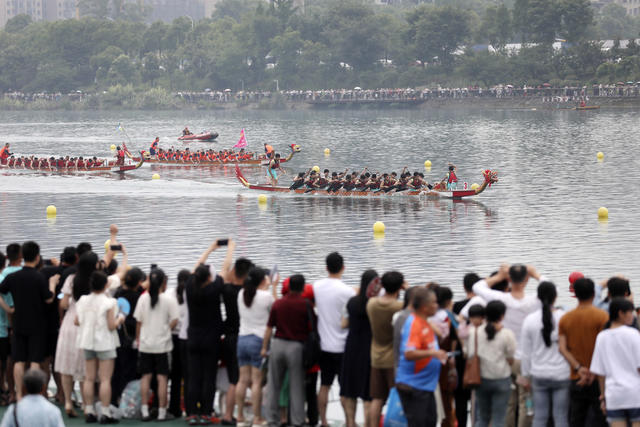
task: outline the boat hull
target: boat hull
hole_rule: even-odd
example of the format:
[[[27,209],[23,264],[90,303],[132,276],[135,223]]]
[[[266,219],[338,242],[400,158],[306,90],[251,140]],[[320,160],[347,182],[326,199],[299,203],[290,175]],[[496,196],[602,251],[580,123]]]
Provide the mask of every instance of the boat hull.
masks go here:
[[[186,135],[176,138],[180,141],[188,142],[193,141],[211,141],[215,140],[218,136],[218,133],[214,132],[207,132],[207,133],[191,135]]]
[[[583,107],[575,107],[575,110],[583,111],[586,110],[595,110],[600,109],[600,106],[587,106]]]
[[[134,170],[140,168],[146,160],[138,158],[135,164],[116,165],[115,162],[109,162],[103,165],[88,168],[71,166],[72,167],[60,167],[56,166],[48,167],[27,167],[22,165],[16,166],[9,166],[7,162],[0,163],[0,168],[11,170],[21,170],[36,171],[54,173],[81,173],[104,172],[122,173]]]
[[[250,184],[243,175],[238,166],[236,166],[236,176],[242,185],[252,190],[256,190],[268,192],[293,194],[308,195],[318,195],[330,197],[367,197],[371,198],[388,197],[416,197],[439,198],[460,199],[467,197],[474,196],[478,194],[475,190],[467,190],[439,191],[426,189],[416,190],[407,190],[398,192],[370,191],[350,191],[340,190],[336,192],[329,192],[325,190],[311,190],[304,188],[294,190],[284,187],[256,184]]]

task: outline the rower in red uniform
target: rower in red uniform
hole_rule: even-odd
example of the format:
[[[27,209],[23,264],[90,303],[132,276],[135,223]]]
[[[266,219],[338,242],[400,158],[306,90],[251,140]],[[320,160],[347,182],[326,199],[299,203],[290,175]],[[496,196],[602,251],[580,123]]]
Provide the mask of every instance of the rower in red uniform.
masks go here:
[[[450,164],[449,167],[449,171],[447,175],[447,190],[451,191],[452,190],[456,190],[457,186],[458,179],[457,178],[456,171],[457,169],[455,165]]]
[[[5,161],[10,157],[12,153],[11,154],[9,150],[10,144],[6,142],[5,146],[0,149],[0,161]]]
[[[124,165],[125,153],[123,149],[119,146],[117,148],[117,158],[116,165]]]
[[[150,156],[155,157],[153,156],[157,156],[159,148],[159,137],[156,137],[154,141],[151,144],[149,151]]]

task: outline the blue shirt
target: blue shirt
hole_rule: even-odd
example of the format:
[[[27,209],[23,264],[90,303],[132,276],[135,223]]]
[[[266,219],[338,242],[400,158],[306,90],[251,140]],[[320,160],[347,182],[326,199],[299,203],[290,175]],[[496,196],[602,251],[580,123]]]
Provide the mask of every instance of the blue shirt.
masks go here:
[[[8,319],[7,314],[4,310],[0,309],[0,338],[4,338],[8,337]],[[6,276],[17,271],[21,270],[22,266],[9,266],[0,272],[0,284],[4,280]],[[13,300],[11,293],[5,294],[0,294],[0,297],[3,297],[4,301],[11,307],[14,305]]]
[[[396,373],[396,383],[404,384],[419,390],[434,392],[438,384],[440,374],[441,364],[437,358],[432,357],[409,361],[405,357],[405,352],[409,350],[418,350],[439,349],[438,342],[432,329],[428,324],[426,320],[411,314],[406,320],[402,329],[398,367]]]
[[[20,427],[65,427],[60,411],[56,406],[49,402],[41,395],[35,395],[31,394],[25,396],[17,405],[17,419]],[[0,427],[16,427],[14,416],[15,405],[11,405],[7,410],[0,424]]]

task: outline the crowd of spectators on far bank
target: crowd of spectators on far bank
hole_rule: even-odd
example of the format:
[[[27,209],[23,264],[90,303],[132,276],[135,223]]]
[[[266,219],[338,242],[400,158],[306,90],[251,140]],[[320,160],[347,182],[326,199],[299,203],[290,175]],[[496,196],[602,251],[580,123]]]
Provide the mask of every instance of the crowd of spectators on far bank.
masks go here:
[[[515,87],[509,84],[483,88],[478,86],[468,87],[399,88],[391,89],[362,89],[358,87],[351,89],[259,91],[233,91],[229,89],[222,90],[188,91],[177,92],[172,95],[186,103],[214,103],[218,104],[235,103],[258,103],[273,100],[278,94],[287,102],[311,103],[336,102],[340,103],[388,101],[423,101],[447,99],[492,98],[500,99],[509,98],[534,97],[542,98],[542,102],[572,102],[591,97],[640,97],[640,84],[632,82],[620,82],[616,84],[601,84],[578,87],[552,87],[548,83],[537,87],[529,86]],[[41,92],[37,93],[7,92],[3,96],[6,100],[29,102],[41,101],[56,102],[66,99],[72,101],[83,101],[90,97],[97,97],[101,95],[77,91],[66,94]]]
[[[364,270],[359,287],[344,283],[341,276],[349,265],[337,251],[325,257],[327,276],[309,283],[300,272],[281,281],[276,272],[263,269],[247,258],[234,258],[234,240],[216,239],[190,267],[177,273],[177,286],[169,288],[166,273],[154,263],[148,271],[128,265],[126,246],[119,241],[117,226],[111,226],[110,246],[100,258],[88,242],[64,248],[59,259],[43,259],[37,242],[10,243],[0,258],[0,405],[10,405],[0,426],[62,426],[66,418],[78,417],[81,406],[87,423],[115,424],[121,416],[156,422],[184,416],[188,425],[287,426],[327,426],[330,389],[338,384],[346,427],[355,427],[358,399],[364,403],[365,426],[377,427],[384,415],[384,425],[465,427],[470,419],[475,426],[543,426],[571,427],[640,425],[640,335],[629,280],[617,275],[597,284],[577,271],[569,275],[569,288],[577,301],[564,309],[557,304],[558,288],[530,265],[503,265],[485,279],[468,272],[461,280],[466,296],[455,302],[451,287],[431,282],[408,285],[401,272]],[[50,402],[46,384],[52,382],[50,398],[62,406],[66,417]],[[81,384],[82,397],[75,396],[75,383]],[[209,263],[220,249],[226,254]],[[219,398],[218,412],[214,412],[216,393]]]

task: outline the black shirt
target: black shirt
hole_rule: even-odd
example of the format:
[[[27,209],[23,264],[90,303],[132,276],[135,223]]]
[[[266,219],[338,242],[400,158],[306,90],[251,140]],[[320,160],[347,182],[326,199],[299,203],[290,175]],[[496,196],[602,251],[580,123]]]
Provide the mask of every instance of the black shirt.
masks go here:
[[[186,286],[187,305],[189,314],[188,339],[189,347],[194,348],[209,349],[218,345],[223,328],[220,299],[223,287],[223,279],[217,275],[213,282],[201,287],[193,280],[189,280]]]
[[[137,322],[133,315],[134,314],[137,302],[142,292],[138,289],[133,290],[120,286],[115,293],[113,297],[117,299],[121,297],[125,298],[130,303],[130,311],[125,319],[124,328],[118,329],[119,337],[123,347],[130,347],[135,339],[136,335]]]
[[[453,312],[458,315],[464,307],[470,300],[471,299],[467,298],[466,299],[459,301],[455,302],[453,306]]]
[[[15,312],[13,316],[13,326],[15,333],[23,335],[32,335],[43,334],[45,330],[43,327],[47,324],[46,310],[47,300],[54,296],[49,290],[47,281],[44,275],[33,268],[24,266],[21,270],[8,275],[0,285],[0,293],[6,293],[11,292],[14,302]]]
[[[54,299],[52,303],[48,304],[45,309],[48,322],[48,326],[49,330],[52,334],[55,333],[57,338],[57,333],[60,324],[59,307],[59,300],[56,296],[59,294],[64,283],[62,280],[62,274],[67,267],[61,265],[57,266],[51,266],[43,267],[40,271],[48,281],[53,276],[57,274],[61,274],[61,278],[56,287],[54,294]]]
[[[238,335],[239,332],[240,322],[238,306],[238,295],[243,286],[239,285],[236,285],[229,283],[224,283],[222,290],[222,298],[225,308],[226,318],[223,324],[223,333],[226,335]]]

